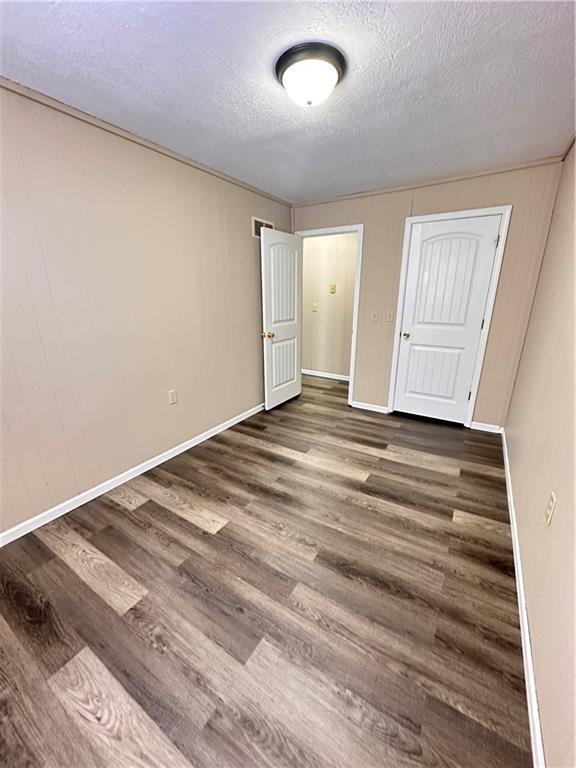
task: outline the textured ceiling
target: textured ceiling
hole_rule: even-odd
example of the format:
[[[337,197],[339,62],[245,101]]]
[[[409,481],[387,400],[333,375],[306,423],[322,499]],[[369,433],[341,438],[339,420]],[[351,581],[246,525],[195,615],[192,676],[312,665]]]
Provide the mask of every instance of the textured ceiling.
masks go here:
[[[560,154],[574,133],[574,4],[561,2],[421,3],[173,2],[3,2],[0,7],[0,69],[8,77],[290,201],[306,201],[372,189],[405,185],[446,176],[486,170]],[[328,101],[313,110],[296,108],[272,76],[275,59],[288,46],[307,39],[327,40],[339,46],[349,58],[349,73]]]

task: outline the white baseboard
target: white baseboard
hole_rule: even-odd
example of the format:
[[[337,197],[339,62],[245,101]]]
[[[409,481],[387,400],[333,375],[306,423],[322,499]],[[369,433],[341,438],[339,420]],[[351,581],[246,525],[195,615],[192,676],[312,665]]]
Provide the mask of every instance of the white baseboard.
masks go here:
[[[352,400],[349,403],[350,406],[360,409],[381,413],[388,414],[389,410],[387,406],[385,406],[357,401]]]
[[[532,652],[523,578],[517,522],[513,497],[512,484],[505,429],[501,428],[509,513],[511,528],[519,611],[524,668],[529,720],[532,750],[533,764],[534,768],[545,768],[545,758],[543,745]]]
[[[503,428],[497,425],[490,424],[479,422],[472,421],[469,428],[484,432],[502,434]]]
[[[351,377],[342,375],[324,372],[307,369],[302,369],[302,374],[329,379],[344,381],[348,382]]]
[[[0,534],[0,548],[15,540],[124,483],[225,430],[263,410],[264,404],[262,403],[148,460],[98,485],[27,520]]]

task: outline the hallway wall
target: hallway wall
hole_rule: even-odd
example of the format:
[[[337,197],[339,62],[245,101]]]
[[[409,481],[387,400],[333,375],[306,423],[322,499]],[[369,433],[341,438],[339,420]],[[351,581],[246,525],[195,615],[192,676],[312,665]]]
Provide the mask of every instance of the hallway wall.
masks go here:
[[[327,236],[304,238],[303,259],[303,321],[302,344],[302,368],[349,377],[353,314],[357,237],[354,232]],[[330,294],[330,284],[336,284],[336,293]],[[317,304],[317,311],[313,311],[313,304]]]

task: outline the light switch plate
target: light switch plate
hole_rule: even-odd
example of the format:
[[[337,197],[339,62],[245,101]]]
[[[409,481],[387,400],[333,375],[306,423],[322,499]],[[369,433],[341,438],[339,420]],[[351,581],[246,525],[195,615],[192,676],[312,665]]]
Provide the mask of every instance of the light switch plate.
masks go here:
[[[378,312],[374,310],[370,312],[369,316],[369,320],[372,322],[377,322],[378,318]]]
[[[170,405],[176,404],[178,401],[177,389],[170,389],[168,393],[168,400]]]
[[[557,505],[557,498],[554,492],[551,492],[548,501],[545,513],[545,517],[547,525],[550,525]]]
[[[335,294],[336,292],[336,285],[335,283],[331,283],[329,288],[330,294]]]
[[[387,318],[386,316],[387,322],[392,322],[393,320],[393,311],[391,310],[390,309],[387,313]]]
[[[318,310],[319,306],[317,302],[313,302],[312,305],[312,312],[318,312]]]

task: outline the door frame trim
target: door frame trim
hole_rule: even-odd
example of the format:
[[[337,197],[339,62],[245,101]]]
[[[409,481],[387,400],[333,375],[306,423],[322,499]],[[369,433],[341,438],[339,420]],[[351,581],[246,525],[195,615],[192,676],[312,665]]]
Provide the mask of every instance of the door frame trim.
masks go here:
[[[364,224],[354,224],[349,225],[303,230],[299,230],[294,233],[304,238],[311,237],[329,236],[332,235],[353,233],[357,234],[357,246],[355,272],[354,296],[353,311],[351,348],[348,397],[348,405],[353,405],[353,396],[357,342],[357,338],[360,292],[360,286],[362,270],[363,236]]]
[[[405,226],[394,338],[394,342],[388,401],[389,412],[394,411],[394,405],[401,330],[404,306],[407,272],[413,225],[437,221],[500,215],[499,241],[494,258],[484,315],[485,322],[480,334],[471,387],[471,394],[465,417],[464,426],[471,427],[490,328],[512,210],[512,205],[500,206],[407,217],[405,222]]]

